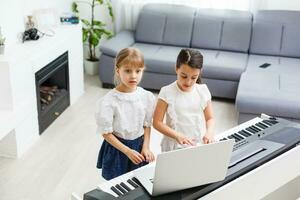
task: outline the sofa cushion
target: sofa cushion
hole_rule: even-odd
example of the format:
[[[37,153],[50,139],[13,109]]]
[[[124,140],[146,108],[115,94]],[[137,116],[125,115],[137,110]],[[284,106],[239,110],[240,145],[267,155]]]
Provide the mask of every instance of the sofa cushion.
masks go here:
[[[270,115],[293,118],[300,118],[300,82],[297,80],[299,79],[297,74],[280,74],[273,72],[261,71],[260,73],[250,72],[243,73],[241,77],[238,89],[236,100],[236,105],[239,112],[244,113],[248,113],[252,114],[263,113]]]
[[[147,66],[146,71],[151,72],[163,74],[170,74],[175,75],[175,65],[177,57],[181,49],[180,47],[168,46],[160,46],[159,50],[156,53],[149,56],[145,55],[145,61]]]
[[[190,9],[185,12],[187,13],[181,14],[179,13],[169,14],[166,21],[164,37],[163,38],[163,44],[173,45],[180,46],[189,47],[190,45],[191,38],[193,25],[194,15],[193,9]]]
[[[160,46],[159,50],[154,54],[151,55],[151,58],[148,58],[145,60],[147,65],[146,71],[151,72],[163,74],[170,74],[174,75],[176,74],[175,69],[175,65],[177,57],[181,49],[180,47],[168,46]]]
[[[291,23],[287,23],[283,25],[283,31],[282,46],[281,50],[280,55],[285,56],[296,57],[300,57],[300,39],[299,35],[300,31],[300,22],[292,24]]]
[[[276,68],[277,70],[280,64],[280,57],[276,56],[258,55],[252,55],[250,54],[248,58],[247,66],[246,71],[254,71],[258,70],[260,71],[264,71]],[[258,66],[264,65],[262,64],[267,63],[272,64],[266,68],[261,68]]]
[[[245,71],[248,57],[248,54],[242,53],[232,52],[222,51],[218,51],[215,57],[214,58],[210,57],[204,57],[203,77],[205,78],[214,79],[226,80],[235,81],[239,81],[241,74]]]
[[[220,45],[221,33],[222,31],[223,21],[217,19],[213,19],[207,18],[200,16],[196,16],[194,24],[193,35],[191,43],[192,47],[196,48],[213,49],[218,49]]]
[[[250,12],[244,11],[222,10],[218,9],[198,9],[195,19],[192,39],[191,46],[196,48],[217,49],[229,50],[232,51],[247,52],[249,48],[250,39],[252,22],[252,15]]]
[[[266,22],[254,22],[253,25],[253,29],[251,41],[250,52],[255,54],[274,55],[279,55],[281,46],[282,28],[282,24],[277,24]]]
[[[136,42],[153,43],[170,45],[179,46],[183,46],[187,47],[190,46],[194,17],[194,13],[196,12],[196,9],[187,6],[164,4],[146,4],[141,11],[138,20],[136,27]]]
[[[250,41],[251,35],[252,21],[250,20],[245,21],[233,20],[229,20],[231,21],[225,20],[223,26],[222,37],[220,47],[220,49],[233,51],[248,52]]]
[[[254,17],[253,30],[252,35],[250,51],[251,53],[269,55],[279,56],[296,57],[300,57],[300,40],[298,36],[300,31],[300,24],[299,20],[300,16],[300,11],[270,10],[257,11]]]
[[[246,72],[251,71],[251,72],[256,71],[257,73],[266,72],[275,72],[279,74],[300,74],[300,58],[294,58],[284,57],[272,56],[254,55],[250,55],[248,60]],[[272,64],[266,68],[260,68],[259,66],[263,64],[266,63]]]
[[[294,67],[294,68],[299,70],[299,73],[297,74],[300,74],[300,58],[292,58],[284,57],[280,57],[280,61],[279,59],[280,65],[284,66],[283,67],[287,66]]]
[[[144,55],[144,59],[151,58],[153,54],[154,55],[156,54],[160,47],[161,46],[156,44],[140,43],[134,43],[132,46],[139,49],[143,54]]]
[[[115,57],[120,50],[127,47],[132,45],[135,41],[134,37],[134,33],[131,31],[126,31],[126,30],[118,33],[117,35],[110,39],[106,41],[102,44],[100,46],[100,51],[105,54],[110,56]]]
[[[138,42],[159,43],[161,43],[163,39],[164,29],[166,21],[166,15],[162,13],[148,11],[144,12],[141,11],[136,27],[135,40]]]

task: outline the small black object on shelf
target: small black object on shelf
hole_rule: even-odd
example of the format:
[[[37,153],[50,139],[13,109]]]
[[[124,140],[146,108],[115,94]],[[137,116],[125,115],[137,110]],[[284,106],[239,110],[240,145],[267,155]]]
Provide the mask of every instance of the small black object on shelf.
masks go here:
[[[29,29],[25,31],[24,31],[22,39],[23,42],[30,40],[37,40],[41,37],[38,35],[38,30],[35,28],[31,28]]]

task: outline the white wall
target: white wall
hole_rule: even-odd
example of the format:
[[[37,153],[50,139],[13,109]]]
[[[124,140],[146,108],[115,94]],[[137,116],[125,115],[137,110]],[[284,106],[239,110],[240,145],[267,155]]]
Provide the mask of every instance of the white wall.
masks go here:
[[[277,10],[300,10],[300,1],[298,0],[265,0],[266,4],[266,9]]]
[[[71,12],[71,6],[72,0],[47,0],[49,1],[41,0],[0,0],[0,24],[3,35],[6,37],[6,45],[14,44],[19,42],[20,37],[25,28],[25,24],[26,16],[33,14],[35,10],[42,9],[54,9],[58,17],[64,12]],[[112,23],[109,17],[107,10],[103,8],[97,7],[96,10],[96,16],[95,14],[96,19],[106,22],[110,30],[114,29],[113,28]],[[80,13],[80,17],[90,18],[90,12],[91,12],[89,8],[83,4],[79,4]],[[92,1],[90,0],[83,0],[86,1]]]
[[[57,12],[59,14],[65,11],[70,11],[71,4],[71,0],[53,0],[49,1],[39,0],[0,0],[0,24],[3,34],[7,38],[6,43],[7,45],[15,43],[19,41],[18,38],[19,34],[24,31],[25,25],[25,20],[27,15],[32,15],[34,10],[46,8],[54,8]]]
[[[10,44],[16,42],[17,34],[23,30],[24,29],[22,17],[22,11],[23,13],[22,6],[22,0],[1,0],[0,3],[0,24],[2,32],[2,33],[6,38],[6,44]]]

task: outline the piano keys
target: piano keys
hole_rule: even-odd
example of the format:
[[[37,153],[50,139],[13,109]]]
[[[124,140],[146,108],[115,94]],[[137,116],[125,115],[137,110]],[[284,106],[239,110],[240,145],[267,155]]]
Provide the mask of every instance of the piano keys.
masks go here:
[[[90,192],[98,192],[99,198],[90,198],[89,193],[84,194],[84,200],[99,199],[195,199],[206,195],[221,187],[252,170],[260,166],[295,147],[300,143],[300,125],[293,122],[282,119],[269,118],[263,119],[258,117],[237,126],[216,136],[216,140],[224,140],[233,138],[236,141],[226,178],[222,181],[172,193],[156,197],[151,197],[134,177],[135,171],[130,172],[106,182],[100,184],[96,190]]]

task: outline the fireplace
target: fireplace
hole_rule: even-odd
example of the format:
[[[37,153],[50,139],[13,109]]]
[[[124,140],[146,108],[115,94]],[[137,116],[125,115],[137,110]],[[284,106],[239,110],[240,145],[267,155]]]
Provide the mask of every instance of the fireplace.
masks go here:
[[[37,106],[38,112],[39,134],[42,134],[45,129],[70,105],[69,75],[68,52],[66,52],[60,56],[40,70],[35,73],[36,83]]]

